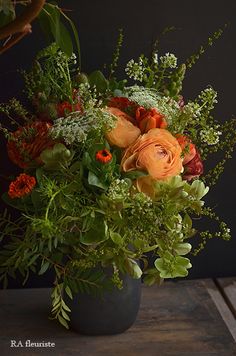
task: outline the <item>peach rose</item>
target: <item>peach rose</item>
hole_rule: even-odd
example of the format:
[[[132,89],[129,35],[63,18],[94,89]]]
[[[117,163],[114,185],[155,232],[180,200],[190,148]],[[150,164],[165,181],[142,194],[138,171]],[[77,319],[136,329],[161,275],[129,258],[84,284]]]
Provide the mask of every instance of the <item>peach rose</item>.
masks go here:
[[[138,107],[136,111],[136,118],[138,126],[140,129],[142,133],[147,133],[150,129],[157,128],[163,128],[163,129],[167,127],[167,123],[164,118],[164,115],[163,115],[156,110],[158,109],[153,108],[148,110],[142,107]]]
[[[131,144],[140,136],[141,132],[139,128],[133,125],[132,121],[133,121],[132,117],[131,117],[127,114],[119,109],[114,107],[109,107],[105,110],[117,117],[116,127],[106,133],[106,138],[111,145],[113,145],[117,146],[121,148],[125,148],[129,146]]]
[[[126,172],[134,170],[140,170],[145,171],[153,178],[157,180],[165,180],[170,177],[180,174],[182,167],[182,163],[181,154],[182,150],[176,138],[168,131],[164,129],[155,128],[150,130],[145,134],[139,137],[133,144],[128,147],[124,153],[121,164],[122,169]]]

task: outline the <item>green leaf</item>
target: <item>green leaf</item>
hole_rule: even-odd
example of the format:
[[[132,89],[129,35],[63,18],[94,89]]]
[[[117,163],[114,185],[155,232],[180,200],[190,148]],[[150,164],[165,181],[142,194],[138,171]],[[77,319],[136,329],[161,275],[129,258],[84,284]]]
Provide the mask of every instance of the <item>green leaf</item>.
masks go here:
[[[69,321],[70,321],[70,319],[67,313],[62,309],[61,312],[63,318]]]
[[[77,161],[71,165],[70,168],[70,172],[73,173],[80,170],[81,164],[81,162],[79,161]]]
[[[4,12],[0,12],[0,28],[1,28],[9,23],[13,20],[15,16],[14,17],[14,13],[10,12],[8,14],[4,14]]]
[[[148,246],[143,248],[143,252],[146,252],[144,253],[149,252],[150,252],[158,248],[158,245],[154,245],[152,246]]]
[[[4,15],[8,16],[10,13],[13,17],[14,18],[15,16],[15,11],[13,3],[11,0],[1,0],[0,3],[0,13],[1,11]],[[1,24],[2,26],[2,23]]]
[[[110,232],[110,236],[113,242],[118,245],[122,245],[124,241],[121,235],[118,233],[111,231]]]
[[[35,209],[36,210],[40,209],[41,206],[42,208],[42,202],[43,204],[42,197],[42,196],[37,189],[34,189],[31,194],[31,198],[33,205]]]
[[[191,185],[191,192],[194,193],[194,194],[198,200],[199,200],[208,193],[209,189],[209,187],[205,187],[205,186],[203,182],[199,180],[195,180]]]
[[[151,268],[145,271],[144,282],[146,285],[150,286],[154,284],[158,284],[159,285],[161,284],[163,280],[160,276],[159,270],[158,272],[156,268]]]
[[[160,277],[163,278],[167,278],[184,277],[188,275],[188,273],[187,269],[191,268],[192,266],[188,258],[187,258],[180,256],[174,256],[172,255],[168,252],[166,252],[163,258],[157,258],[154,263],[155,266],[160,273]]]
[[[30,260],[28,264],[28,266],[30,266],[36,261],[39,256],[40,255],[34,255]]]
[[[88,182],[90,185],[98,187],[105,190],[108,188],[108,185],[100,180],[99,177],[98,177],[91,171],[89,171],[88,178]]]
[[[71,299],[73,299],[73,297],[70,287],[67,285],[65,289],[65,290],[67,294],[70,298]]]
[[[107,226],[104,221],[102,217],[97,217],[94,221],[91,228],[88,232],[82,234],[81,238],[80,239],[81,243],[85,244],[86,245],[96,244],[100,243],[104,241],[108,238],[107,230]]]
[[[53,40],[53,36],[51,30],[50,16],[48,12],[49,11],[46,11],[46,4],[44,8],[42,9],[37,18],[39,22],[41,28],[43,32],[46,37],[47,41],[49,42]]]
[[[67,54],[70,58],[73,52],[73,46],[72,41],[70,35],[70,34],[65,26],[61,23],[59,23],[60,36],[57,43],[63,52]]]
[[[4,194],[3,192],[2,198],[5,203],[12,207],[16,208],[16,209],[25,211],[25,207],[21,199],[22,198],[18,198],[12,199],[10,198],[7,192],[5,192]]]
[[[192,220],[188,214],[186,213],[183,220],[183,225],[185,226],[189,229],[193,228],[192,227]]]
[[[145,172],[137,170],[133,171],[131,171],[129,172],[123,173],[123,176],[126,178],[128,178],[132,180],[136,179],[143,176],[146,176],[149,175]]]
[[[138,279],[141,278],[142,274],[142,270],[141,269],[135,260],[128,258],[126,261],[126,265],[125,267],[127,271],[134,279]]]
[[[191,268],[192,266],[189,259],[184,257],[178,256],[176,258],[176,265],[178,265],[185,268]]]
[[[46,262],[42,264],[41,268],[38,274],[40,275],[44,274],[47,270],[49,268],[50,264],[47,260]]]
[[[108,86],[108,82],[104,76],[102,72],[97,70],[91,73],[88,78],[90,86],[93,87],[94,85],[99,93],[103,93],[107,90]]]
[[[61,13],[69,23],[72,29],[74,35],[75,41],[77,48],[78,60],[79,68],[81,68],[81,58],[80,43],[78,33],[76,28],[72,20],[62,11],[61,12]]]
[[[174,251],[179,255],[184,255],[188,254],[191,250],[192,247],[191,244],[187,243],[178,243],[173,246]]]
[[[49,22],[50,26],[51,32],[57,44],[60,46],[60,12],[57,6],[55,6],[51,4],[45,4],[44,7],[43,11],[45,12],[48,17]]]
[[[58,319],[61,324],[67,329],[69,329],[69,326],[67,322],[62,316],[58,315]]]
[[[67,149],[63,144],[59,143],[57,143],[51,148],[46,149],[41,153],[40,157],[41,159],[44,163],[44,169],[49,170],[54,170],[58,169],[63,165],[68,165],[71,160],[73,156],[70,150]]]
[[[43,180],[44,172],[42,168],[37,168],[36,171],[36,178],[38,185],[41,185]]]
[[[71,312],[71,309],[67,306],[63,300],[62,298],[61,302],[63,309],[69,312]]]

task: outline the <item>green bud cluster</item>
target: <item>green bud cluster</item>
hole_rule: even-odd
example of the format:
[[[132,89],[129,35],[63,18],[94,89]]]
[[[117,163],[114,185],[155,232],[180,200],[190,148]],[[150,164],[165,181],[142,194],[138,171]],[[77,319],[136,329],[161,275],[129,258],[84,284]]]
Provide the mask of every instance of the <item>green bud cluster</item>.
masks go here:
[[[178,94],[181,92],[182,88],[182,83],[185,76],[186,69],[186,65],[185,64],[181,64],[170,76],[169,82],[165,90],[165,95],[167,95],[177,100],[178,98]]]

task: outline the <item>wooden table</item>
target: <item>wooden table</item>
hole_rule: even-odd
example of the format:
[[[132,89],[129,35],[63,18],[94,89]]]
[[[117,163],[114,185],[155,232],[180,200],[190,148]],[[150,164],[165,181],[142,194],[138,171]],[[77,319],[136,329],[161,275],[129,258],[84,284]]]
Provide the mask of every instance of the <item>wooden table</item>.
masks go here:
[[[236,356],[236,321],[235,316],[236,294],[236,279],[215,280],[204,280],[167,282],[161,287],[143,288],[143,292],[141,308],[135,325],[123,334],[111,336],[100,336],[92,337],[82,336],[67,330],[47,318],[50,291],[46,289],[27,289],[0,291],[0,356],[17,355],[45,355],[68,356],[72,355],[87,356],[140,356]],[[28,348],[24,347],[10,347],[11,339],[24,344],[28,339],[32,342],[48,342],[55,343],[55,347]]]

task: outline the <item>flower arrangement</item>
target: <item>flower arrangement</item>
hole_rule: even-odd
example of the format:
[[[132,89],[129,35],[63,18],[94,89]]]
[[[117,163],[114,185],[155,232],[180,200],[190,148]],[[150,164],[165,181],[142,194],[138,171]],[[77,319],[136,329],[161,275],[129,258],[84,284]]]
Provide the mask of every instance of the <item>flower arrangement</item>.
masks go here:
[[[63,296],[65,292],[71,299],[77,291],[91,292],[105,288],[105,267],[112,266],[111,285],[122,289],[121,274],[128,273],[134,278],[142,278],[147,285],[159,283],[164,279],[187,276],[191,263],[187,256],[191,250],[190,242],[197,232],[192,225],[192,217],[204,217],[216,219],[220,231],[199,231],[200,244],[192,253],[196,254],[204,247],[208,238],[216,237],[226,240],[230,239],[230,230],[202,200],[209,190],[208,186],[215,183],[223,170],[226,159],[230,158],[236,139],[234,134],[235,120],[230,120],[223,123],[216,122],[211,113],[217,100],[217,93],[210,87],[203,90],[195,100],[186,103],[181,93],[185,71],[192,66],[204,51],[203,47],[183,64],[178,64],[176,56],[170,53],[160,56],[155,48],[150,59],[142,54],[137,61],[132,59],[127,63],[125,72],[129,79],[116,80],[115,73],[123,37],[121,31],[110,69],[110,74],[105,77],[101,71],[95,71],[88,75],[77,69],[75,55],[68,56],[54,43],[39,53],[30,72],[25,72],[26,91],[33,108],[33,113],[28,112],[16,99],[0,106],[0,113],[18,126],[12,130],[1,127],[7,139],[7,149],[10,160],[20,168],[20,174],[9,183],[9,190],[3,196],[4,201],[22,212],[17,220],[13,221],[6,210],[0,220],[4,248],[0,252],[0,279],[7,287],[7,278],[19,270],[26,282],[31,271],[41,275],[51,268],[56,272],[52,295],[52,316],[68,328],[69,310]],[[221,150],[226,156],[204,175],[204,162],[209,155]],[[209,44],[221,35],[219,30],[209,40]]]

